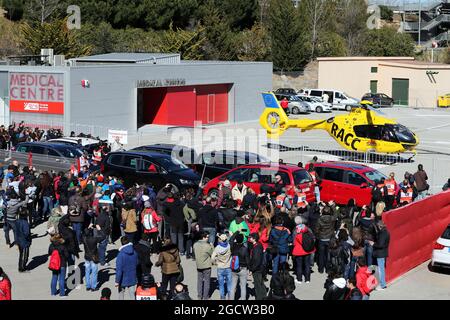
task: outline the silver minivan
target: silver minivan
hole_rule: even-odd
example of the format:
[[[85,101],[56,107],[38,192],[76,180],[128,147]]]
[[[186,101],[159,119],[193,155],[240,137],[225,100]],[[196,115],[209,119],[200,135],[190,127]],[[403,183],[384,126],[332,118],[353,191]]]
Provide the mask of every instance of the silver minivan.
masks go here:
[[[333,109],[350,111],[353,106],[357,106],[360,101],[341,91],[334,90],[330,89],[304,89],[301,93],[308,96],[317,97],[321,98],[326,102],[330,103],[332,105]],[[325,101],[326,98],[329,101]]]

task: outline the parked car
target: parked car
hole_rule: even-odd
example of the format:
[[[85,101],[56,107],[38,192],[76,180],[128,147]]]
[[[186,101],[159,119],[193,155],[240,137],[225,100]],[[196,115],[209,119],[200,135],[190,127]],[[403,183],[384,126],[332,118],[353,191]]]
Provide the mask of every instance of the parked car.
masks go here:
[[[321,200],[326,202],[332,200],[341,205],[346,205],[351,198],[355,199],[357,206],[370,205],[372,197],[372,187],[375,186],[375,181],[388,178],[384,174],[368,166],[360,164],[345,162],[331,161],[314,164],[315,169],[322,181],[320,185],[320,196]],[[309,164],[305,167],[309,168]]]
[[[327,112],[332,112],[332,108],[331,104],[327,103],[324,103],[321,98],[315,97],[311,97],[303,95],[298,95],[299,99],[308,104],[310,110],[318,113]]]
[[[71,159],[78,158],[83,154],[81,150],[76,146],[63,144],[59,143],[41,142],[24,142],[17,145],[15,150],[18,152],[30,153],[40,155],[59,157]]]
[[[394,104],[394,99],[382,93],[366,93],[362,98],[361,100],[365,100],[369,101],[373,103],[374,107],[392,107]]]
[[[238,166],[245,164],[253,164],[265,162],[270,162],[270,160],[264,157],[254,153],[245,151],[227,150],[221,150],[209,152],[205,152],[199,155],[191,148],[177,146],[173,144],[155,144],[153,145],[143,146],[132,149],[135,150],[143,150],[159,152],[176,156],[176,158],[192,168],[195,171],[209,180],[214,178]],[[180,149],[175,149],[176,146]]]
[[[433,269],[437,267],[441,267],[450,268],[450,223],[446,228],[443,233],[436,241],[433,246],[433,249],[431,261],[431,266]]]
[[[84,150],[88,152],[88,154],[92,154],[95,149],[101,142],[101,141],[95,139],[80,137],[64,137],[62,138],[51,139],[47,141],[53,143],[58,143],[75,146],[79,149],[84,151]]]
[[[140,184],[146,182],[150,183],[158,190],[168,183],[172,183],[181,189],[188,187],[198,187],[201,177],[195,172],[180,161],[166,154],[152,151],[132,151],[109,152],[102,161],[100,168],[102,174],[109,176],[116,176],[122,178],[126,187],[130,187],[136,183]]]
[[[332,104],[333,109],[351,111],[352,107],[358,105],[359,101],[356,99],[351,97],[347,94],[341,91],[325,89],[304,89],[302,93],[308,96],[318,97],[323,99],[324,95],[328,95],[328,101],[324,101]]]
[[[273,93],[278,94],[283,94],[296,95],[296,93],[295,89],[291,88],[280,88],[278,89]]]
[[[288,107],[288,112],[294,114],[307,113],[311,111],[308,104],[302,101],[297,95],[289,94],[275,94],[276,97],[278,101],[282,101],[285,98],[287,98],[289,102]]]
[[[315,201],[314,188],[314,183],[311,176],[305,169],[292,164],[264,163],[266,164],[253,164],[240,166],[225,173],[209,181],[205,186],[203,191],[205,195],[217,194],[219,182],[226,179],[230,181],[233,187],[234,187],[241,178],[246,186],[253,189],[257,194],[260,193],[262,184],[273,188],[275,183],[275,176],[279,174],[287,188],[296,186],[306,193],[308,202]]]

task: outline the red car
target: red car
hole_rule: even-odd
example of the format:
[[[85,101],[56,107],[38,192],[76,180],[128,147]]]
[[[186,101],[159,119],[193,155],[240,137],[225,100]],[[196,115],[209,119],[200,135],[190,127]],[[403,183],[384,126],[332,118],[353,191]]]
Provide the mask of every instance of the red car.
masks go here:
[[[365,165],[353,163],[329,161],[330,162],[315,163],[314,166],[317,173],[322,181],[320,185],[320,200],[326,202],[333,200],[338,204],[342,205],[346,205],[351,198],[355,199],[357,206],[369,205],[372,198],[372,188],[375,184],[375,180],[388,179],[385,175],[375,169]],[[309,168],[309,164],[305,167]]]
[[[238,180],[242,179],[246,186],[253,189],[257,194],[260,193],[260,189],[261,185],[265,184],[274,188],[275,180],[275,176],[279,174],[287,189],[295,186],[303,191],[306,195],[306,199],[309,203],[315,201],[314,189],[314,185],[311,175],[304,169],[292,164],[279,164],[274,163],[270,164],[258,164],[244,165],[231,170],[209,181],[204,188],[204,194],[210,194],[217,192],[218,183],[226,179],[230,181],[233,187],[235,186]]]

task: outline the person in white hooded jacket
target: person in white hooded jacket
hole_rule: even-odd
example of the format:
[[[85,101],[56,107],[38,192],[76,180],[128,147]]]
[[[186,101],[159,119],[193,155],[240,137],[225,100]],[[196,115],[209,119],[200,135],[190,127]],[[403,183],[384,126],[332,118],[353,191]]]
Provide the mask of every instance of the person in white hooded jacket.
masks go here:
[[[240,203],[242,202],[244,197],[247,193],[247,191],[248,187],[244,184],[242,180],[238,180],[237,184],[233,187],[232,192],[232,196],[233,200],[237,201]]]
[[[214,250],[211,258],[213,263],[217,265],[217,276],[219,284],[219,288],[220,296],[221,300],[230,299],[232,288],[232,281],[231,258],[231,249],[229,244],[227,235],[221,234],[218,239],[219,239],[218,244]],[[225,293],[225,282],[227,289]]]

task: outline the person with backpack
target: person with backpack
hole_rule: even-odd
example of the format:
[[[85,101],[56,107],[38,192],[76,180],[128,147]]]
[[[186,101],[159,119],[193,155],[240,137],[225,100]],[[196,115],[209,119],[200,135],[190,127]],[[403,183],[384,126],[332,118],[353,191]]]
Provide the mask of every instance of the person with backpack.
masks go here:
[[[51,208],[51,213],[48,219],[47,224],[47,231],[50,236],[52,236],[58,233],[59,233],[58,227],[60,219],[61,219],[62,215],[62,211],[60,207],[59,206],[52,209]]]
[[[230,239],[231,245],[231,252],[232,256],[231,260],[232,282],[232,286],[231,291],[230,300],[235,300],[236,292],[238,281],[240,285],[240,300],[247,300],[247,288],[248,268],[250,261],[250,257],[248,249],[243,243],[244,237],[242,233],[237,233]]]
[[[59,282],[59,295],[64,298],[65,294],[65,279],[67,264],[70,254],[67,248],[64,244],[64,240],[58,233],[50,238],[51,243],[48,250],[49,260],[49,269],[52,273],[51,284],[51,295],[56,297],[57,293],[57,285]]]
[[[200,232],[200,240],[194,243],[193,247],[195,258],[197,270],[197,294],[198,300],[209,300],[209,294],[211,274],[212,263],[211,258],[214,248],[208,241],[210,235],[205,231]]]
[[[213,262],[217,265],[217,276],[219,284],[220,298],[222,300],[229,300],[231,296],[232,286],[231,256],[231,248],[228,242],[228,238],[226,234],[221,234],[218,240],[218,244],[215,248],[212,254],[211,258]],[[227,287],[225,291],[225,289],[225,282]]]
[[[84,233],[82,238],[82,242],[84,246],[85,271],[86,285],[86,290],[94,292],[98,290],[97,288],[98,268],[99,259],[98,252],[98,245],[101,239],[94,237],[94,232],[92,227],[84,230]]]
[[[179,277],[182,271],[181,262],[179,251],[176,244],[173,244],[169,238],[166,238],[160,252],[158,261],[155,264],[156,267],[161,267],[162,273],[162,280],[161,289],[163,293],[167,293],[167,288],[170,282],[169,298],[173,297],[172,296],[177,282],[180,282]]]
[[[7,301],[12,300],[11,289],[11,282],[9,278],[2,268],[0,266],[0,301]]]
[[[6,207],[6,216],[5,221],[4,228],[6,243],[10,248],[12,244],[10,240],[10,230],[13,230],[14,240],[13,244],[17,242],[16,225],[19,208],[27,205],[28,197],[23,201],[20,200],[18,194],[14,190],[10,188],[7,192],[7,197],[8,199]]]
[[[264,283],[263,279],[265,271],[264,256],[264,252],[263,247],[259,241],[259,237],[258,233],[254,233],[249,235],[250,252],[250,258],[248,268],[251,273],[253,278],[255,295],[255,300],[263,300],[267,295],[267,289]]]
[[[376,288],[378,283],[374,275],[374,271],[369,270],[365,261],[364,257],[360,257],[357,262],[357,270],[356,274],[357,288],[361,291],[362,295],[362,300],[370,300],[370,293]]]
[[[144,201],[144,209],[141,214],[141,224],[143,229],[143,233],[147,236],[149,243],[151,242],[152,249],[152,253],[159,253],[158,240],[159,233],[158,229],[159,223],[163,220],[157,213],[154,209],[149,201]]]
[[[295,282],[294,278],[289,273],[289,266],[287,261],[279,266],[278,272],[272,276],[270,283],[270,290],[269,294],[267,298],[269,300],[286,300],[288,299],[291,300],[296,298],[291,296],[295,288]]]
[[[357,286],[357,282],[355,278],[349,278],[347,282],[347,289],[348,291],[346,295],[345,300],[362,300],[362,294],[360,290],[359,290]]]
[[[151,253],[151,246],[148,234],[144,233],[139,241],[139,242],[134,245],[134,248],[138,256],[138,265],[137,269],[138,281],[142,279],[139,278],[144,274],[150,274],[153,264],[150,259]]]
[[[16,222],[16,236],[17,234],[16,243],[19,248],[19,256],[18,271],[21,273],[27,271],[27,266],[29,255],[29,250],[32,241],[30,225],[28,221],[28,210],[24,207],[19,207],[19,218]]]
[[[78,242],[81,243],[82,237],[82,233],[84,222],[84,218],[86,213],[88,209],[88,201],[81,195],[82,191],[80,186],[76,186],[73,194],[68,200],[68,210],[70,218],[70,221],[75,232],[77,237]]]
[[[118,289],[119,295],[119,300],[124,300],[125,291],[127,291],[131,300],[135,300],[135,295],[137,280],[137,275],[138,255],[134,249],[132,244],[126,236],[120,239],[122,246],[120,247],[118,255],[116,261],[116,270],[115,285]]]
[[[295,283],[301,284],[304,277],[306,283],[310,283],[311,267],[311,256],[315,251],[315,238],[312,232],[304,223],[304,219],[298,215],[295,219],[297,225],[295,231],[293,235],[293,249],[292,254],[295,260],[296,264],[296,276]]]
[[[70,227],[70,215],[64,215],[60,220],[58,226],[59,233],[64,240],[64,245],[67,249],[70,254],[68,261],[68,265],[71,266],[75,265],[75,258],[79,259],[79,254],[80,250],[75,231]]]
[[[331,271],[331,270],[338,274],[344,275],[346,266],[348,263],[349,258],[344,248],[340,245],[339,240],[334,236],[330,241],[327,261],[328,263],[327,270]]]
[[[279,265],[284,264],[287,260],[287,256],[289,252],[289,245],[292,241],[292,237],[291,232],[287,228],[283,226],[283,218],[280,216],[275,216],[274,225],[270,233],[269,237],[270,251],[272,255],[272,274],[277,274]]]

